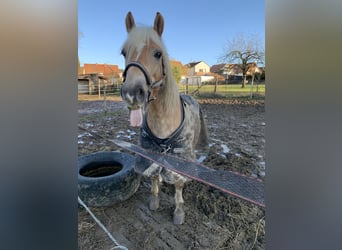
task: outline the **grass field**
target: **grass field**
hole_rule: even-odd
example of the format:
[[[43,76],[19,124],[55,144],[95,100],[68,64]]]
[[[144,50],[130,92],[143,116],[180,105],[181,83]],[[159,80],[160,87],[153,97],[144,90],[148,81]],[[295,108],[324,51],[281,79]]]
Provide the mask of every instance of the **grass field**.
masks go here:
[[[229,97],[230,96],[249,96],[250,94],[251,89],[250,85],[246,85],[245,88],[241,88],[241,84],[230,84],[228,85],[217,85],[217,88],[216,93],[225,96]],[[215,86],[213,85],[204,85],[199,88],[199,93],[202,94],[210,94],[214,93]],[[265,95],[265,84],[261,84],[257,86],[258,85],[254,84],[253,89],[253,94],[261,95]],[[197,95],[198,86],[194,85],[188,85],[188,90],[190,94],[196,93]],[[180,92],[185,93],[186,89],[185,85],[178,85]]]

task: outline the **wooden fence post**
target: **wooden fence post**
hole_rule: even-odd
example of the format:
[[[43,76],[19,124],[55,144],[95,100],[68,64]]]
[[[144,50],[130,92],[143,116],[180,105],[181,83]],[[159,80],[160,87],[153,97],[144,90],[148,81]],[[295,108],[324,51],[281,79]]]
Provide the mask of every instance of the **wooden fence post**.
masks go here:
[[[255,75],[254,73],[252,76],[252,79],[250,91],[250,98],[254,97],[253,96],[253,87]]]
[[[214,93],[218,92],[217,91],[217,89],[218,77],[217,76],[215,77],[216,79],[214,87]]]
[[[100,90],[101,84],[100,80],[101,79],[97,78],[98,86],[98,98],[100,101],[101,95]]]

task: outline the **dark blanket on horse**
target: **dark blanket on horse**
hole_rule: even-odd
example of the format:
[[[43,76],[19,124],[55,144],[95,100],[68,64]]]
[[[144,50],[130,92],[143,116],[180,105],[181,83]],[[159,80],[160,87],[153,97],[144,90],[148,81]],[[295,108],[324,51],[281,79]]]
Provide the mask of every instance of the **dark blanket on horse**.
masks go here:
[[[147,125],[146,113],[144,119],[143,124],[140,130],[140,145],[144,148],[149,150],[158,152],[163,153],[176,153],[175,150],[176,149],[184,147],[183,142],[184,144],[184,139],[182,133],[184,127],[185,115],[184,109],[186,105],[193,105],[192,100],[189,96],[184,95],[180,95],[182,111],[182,117],[180,126],[167,138],[162,139],[155,136]],[[151,166],[152,162],[140,156],[137,156],[136,161],[135,171],[141,174],[149,167]]]

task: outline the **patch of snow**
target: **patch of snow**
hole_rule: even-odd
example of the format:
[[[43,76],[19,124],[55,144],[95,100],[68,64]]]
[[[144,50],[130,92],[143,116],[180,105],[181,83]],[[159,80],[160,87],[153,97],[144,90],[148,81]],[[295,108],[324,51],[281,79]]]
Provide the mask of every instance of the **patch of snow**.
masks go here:
[[[223,153],[228,153],[230,150],[226,145],[222,144],[221,143],[221,147],[223,148]]]
[[[210,142],[209,147],[212,147],[214,145],[211,143]]]
[[[265,171],[259,171],[259,175],[262,177],[266,176],[265,175]]]
[[[82,138],[84,136],[91,136],[91,134],[87,132],[85,132],[83,133],[78,135],[78,138]]]
[[[198,160],[197,161],[198,163],[202,163],[206,158],[206,156],[202,156],[204,155],[200,156]]]
[[[84,144],[84,141],[80,140],[78,140],[78,144]]]
[[[227,159],[226,155],[221,153],[218,153],[216,154],[224,158],[225,159]]]
[[[264,122],[262,122],[261,125],[264,126],[267,124]]]
[[[241,157],[241,154],[239,153],[235,153],[235,156],[240,157]]]

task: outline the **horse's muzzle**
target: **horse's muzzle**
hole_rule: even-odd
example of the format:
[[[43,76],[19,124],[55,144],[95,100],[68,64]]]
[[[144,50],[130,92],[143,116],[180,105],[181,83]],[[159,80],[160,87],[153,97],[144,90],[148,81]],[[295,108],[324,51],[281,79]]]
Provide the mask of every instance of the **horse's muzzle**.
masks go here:
[[[126,101],[127,105],[131,108],[135,108],[143,106],[144,103],[147,98],[148,92],[144,87],[144,83],[139,81],[140,82],[132,83],[124,82],[121,88],[121,96],[124,101]]]

